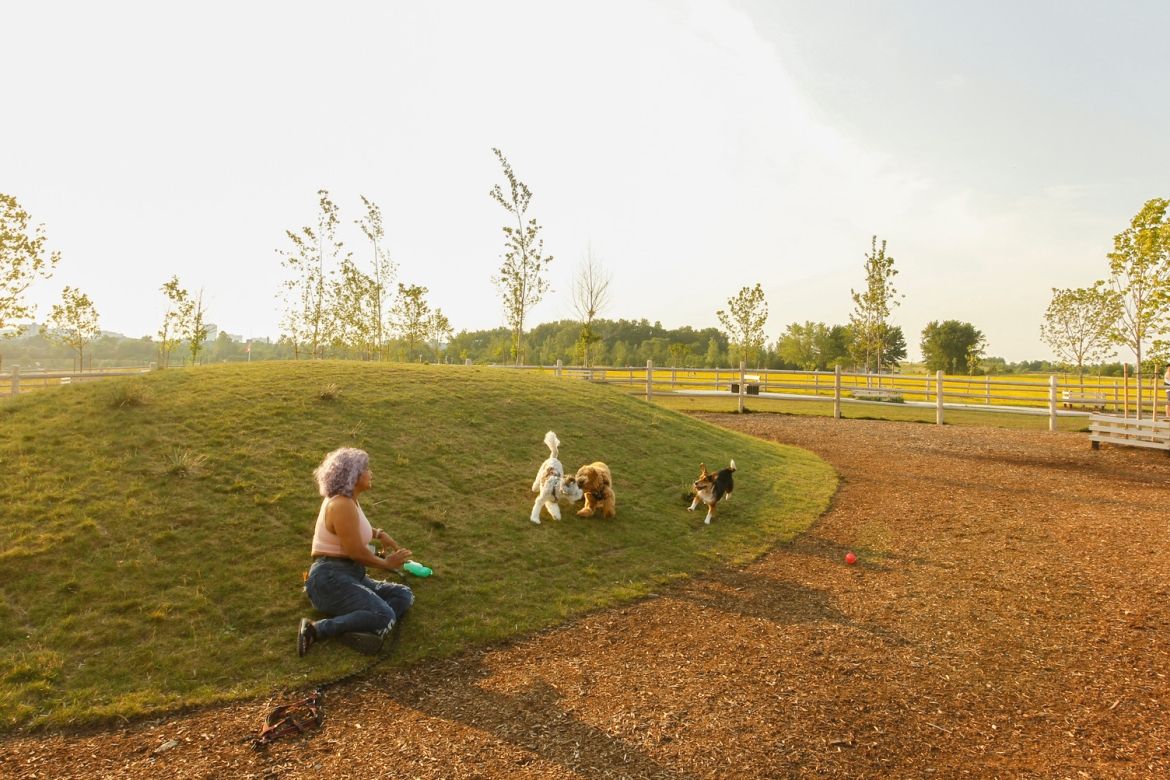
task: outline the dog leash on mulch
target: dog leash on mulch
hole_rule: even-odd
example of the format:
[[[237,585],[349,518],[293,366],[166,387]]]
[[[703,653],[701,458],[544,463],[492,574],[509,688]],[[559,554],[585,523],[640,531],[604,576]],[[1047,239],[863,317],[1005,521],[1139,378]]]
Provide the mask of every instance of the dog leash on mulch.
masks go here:
[[[263,750],[275,741],[289,735],[298,734],[320,727],[324,721],[324,709],[322,701],[326,690],[365,675],[389,658],[399,642],[401,620],[393,629],[389,648],[383,648],[378,658],[361,668],[319,685],[311,695],[302,699],[275,707],[266,717],[259,734],[251,740],[254,750]]]

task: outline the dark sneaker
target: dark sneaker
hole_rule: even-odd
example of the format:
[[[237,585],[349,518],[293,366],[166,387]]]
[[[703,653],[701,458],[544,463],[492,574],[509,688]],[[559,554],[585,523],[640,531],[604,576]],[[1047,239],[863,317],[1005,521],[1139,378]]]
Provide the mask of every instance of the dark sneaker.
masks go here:
[[[306,655],[310,648],[317,638],[316,631],[311,621],[307,618],[302,618],[299,625],[297,644],[298,657],[302,657]]]
[[[378,634],[365,632],[349,632],[336,636],[337,641],[364,655],[376,655],[380,652],[383,642],[383,637]]]

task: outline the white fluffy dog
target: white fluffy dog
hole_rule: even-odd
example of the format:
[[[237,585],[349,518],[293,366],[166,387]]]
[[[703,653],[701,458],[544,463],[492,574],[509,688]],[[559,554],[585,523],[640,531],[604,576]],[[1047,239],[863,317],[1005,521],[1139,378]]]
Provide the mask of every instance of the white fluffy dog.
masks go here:
[[[573,476],[565,477],[563,465],[558,458],[558,448],[560,443],[554,431],[548,431],[543,439],[550,451],[550,457],[543,462],[538,470],[531,489],[539,495],[534,502],[530,519],[534,524],[540,524],[541,506],[545,507],[552,519],[561,520],[561,515],[558,502],[563,499],[574,503],[582,498],[583,493]]]

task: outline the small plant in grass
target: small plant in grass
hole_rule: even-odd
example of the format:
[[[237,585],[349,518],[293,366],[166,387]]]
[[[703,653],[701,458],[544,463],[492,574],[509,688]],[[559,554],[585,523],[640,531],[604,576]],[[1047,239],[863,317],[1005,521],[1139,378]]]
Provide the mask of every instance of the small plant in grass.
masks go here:
[[[324,385],[318,390],[318,399],[324,401],[330,401],[337,400],[341,395],[341,388],[335,383],[330,382]]]
[[[120,409],[145,405],[149,400],[149,392],[142,382],[122,382],[114,385],[110,394],[110,400],[112,407]]]
[[[207,459],[207,455],[196,454],[188,450],[181,450],[175,447],[168,457],[168,465],[167,474],[181,478],[193,477],[197,475],[200,469]]]

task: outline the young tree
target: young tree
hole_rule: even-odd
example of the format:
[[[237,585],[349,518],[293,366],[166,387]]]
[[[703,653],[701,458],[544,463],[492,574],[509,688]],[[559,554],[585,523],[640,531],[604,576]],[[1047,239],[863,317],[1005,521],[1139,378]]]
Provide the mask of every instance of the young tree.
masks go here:
[[[338,271],[330,277],[327,288],[326,307],[331,324],[328,330],[331,344],[340,351],[357,353],[365,358],[375,357],[381,351],[379,345],[381,338],[377,323],[378,289],[375,280],[360,270],[350,257],[342,258]]]
[[[534,218],[526,219],[531,196],[530,188],[516,177],[507,159],[497,147],[493,151],[499,160],[509,185],[509,194],[505,194],[499,184],[494,185],[490,193],[491,197],[516,218],[516,226],[504,226],[505,246],[503,261],[497,274],[491,278],[500,293],[504,305],[506,322],[512,332],[512,357],[517,365],[522,361],[521,341],[526,313],[541,300],[550,287],[543,274],[554,257],[543,255],[543,241],[539,236],[540,227]]]
[[[371,242],[372,250],[371,269],[372,287],[370,294],[372,309],[369,314],[371,322],[377,357],[383,360],[387,358],[384,327],[390,296],[390,286],[396,275],[397,269],[382,244],[384,237],[383,220],[380,208],[364,196],[360,197],[366,209],[366,216],[357,222],[363,233]]]
[[[886,255],[886,240],[878,247],[875,234],[871,242],[871,252],[865,255],[866,261],[864,265],[867,286],[860,292],[850,289],[855,308],[850,316],[850,325],[855,341],[857,355],[863,359],[864,370],[869,373],[871,365],[878,370],[883,364],[882,354],[885,347],[884,338],[888,333],[887,321],[891,307],[899,304],[898,295],[893,283],[893,278],[898,273],[894,268],[894,257]]]
[[[1042,340],[1050,346],[1059,360],[1076,366],[1079,379],[1083,387],[1083,368],[1085,363],[1099,361],[1110,355],[1114,344],[1113,335],[1121,313],[1121,300],[1117,291],[1109,288],[1102,282],[1097,282],[1092,287],[1072,289],[1052,289],[1052,298],[1046,310],[1040,331]]]
[[[448,319],[440,309],[435,309],[428,319],[427,326],[427,337],[437,361],[439,359],[443,342],[449,344],[454,335],[453,329]]]
[[[334,339],[333,328],[335,323],[327,304],[330,276],[343,259],[349,258],[336,234],[340,220],[338,207],[330,198],[327,189],[318,191],[319,211],[316,229],[307,225],[297,232],[285,231],[292,245],[290,249],[276,251],[283,257],[282,265],[291,275],[284,283],[284,298],[285,310],[281,325],[294,344],[308,345],[310,356],[318,358],[323,357],[325,345]]]
[[[590,346],[601,338],[593,332],[593,321],[608,303],[611,277],[594,255],[591,245],[586,248],[586,252],[573,283],[572,292],[573,307],[582,321],[582,326],[578,341],[582,357],[581,363],[585,368],[590,366]]]
[[[75,350],[78,356],[78,371],[84,371],[84,348],[100,336],[97,311],[89,297],[79,290],[67,285],[62,292],[62,303],[54,304],[42,331],[47,338]]]
[[[754,288],[743,287],[735,297],[728,299],[728,311],[720,310],[716,312],[718,318],[728,336],[733,351],[732,360],[740,359],[746,362],[756,361],[757,366],[765,341],[764,328],[768,315],[768,308],[761,286],[758,282]]]
[[[963,371],[972,373],[982,357],[986,345],[984,335],[971,324],[954,320],[949,320],[944,322],[932,321],[922,330],[921,350],[928,370],[957,374]]]
[[[1167,220],[1167,209],[1170,201],[1156,197],[1148,201],[1131,221],[1130,227],[1114,237],[1114,251],[1108,254],[1111,275],[1109,284],[1121,300],[1121,312],[1114,331],[1114,342],[1133,351],[1137,367],[1142,365],[1144,347],[1150,338],[1163,332],[1170,303],[1170,224]],[[1137,380],[1137,415],[1141,418],[1143,399],[1143,376],[1139,369]]]
[[[412,360],[417,345],[427,342],[437,323],[434,314],[425,299],[428,288],[416,285],[407,286],[399,282],[397,295],[390,312],[391,322],[402,340],[406,342],[407,349],[406,358],[408,362]]]
[[[38,279],[49,279],[60,258],[59,252],[53,252],[46,255],[44,225],[38,225],[30,231],[30,216],[12,196],[0,193],[0,339],[18,335],[17,330],[7,330],[18,321],[32,319],[35,314],[35,306],[23,302],[23,295],[32,283]]]
[[[187,341],[193,367],[197,363],[198,357],[208,336],[208,330],[205,318],[206,312],[203,300],[203,293],[201,289],[198,296],[190,300],[184,314],[181,329],[183,336]]]
[[[166,369],[169,365],[170,355],[183,339],[183,324],[190,315],[191,302],[187,291],[180,287],[178,277],[173,275],[160,289],[167,298],[167,304],[162,324],[158,333],[159,340],[158,349],[158,367]]]

